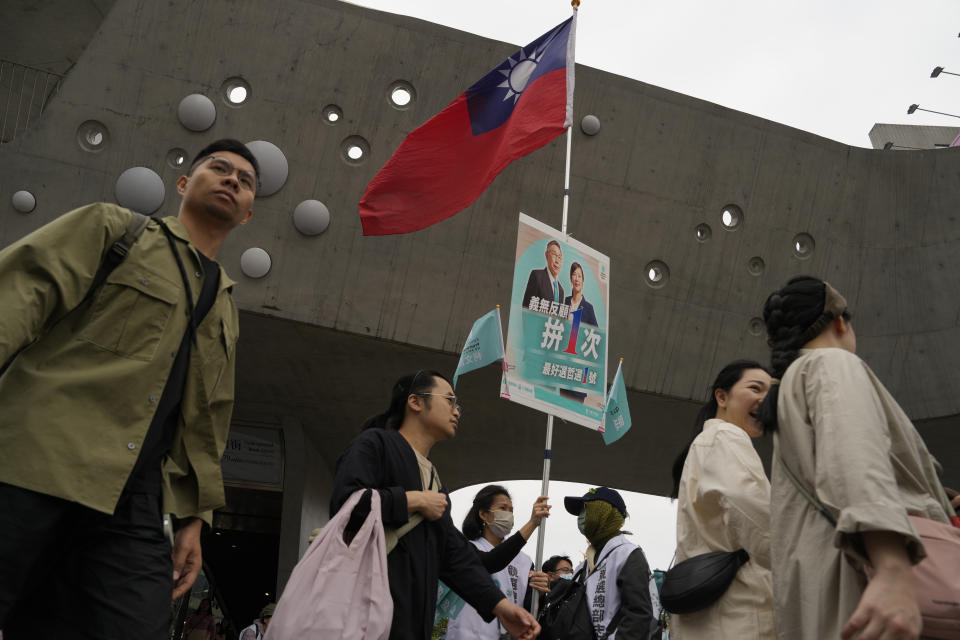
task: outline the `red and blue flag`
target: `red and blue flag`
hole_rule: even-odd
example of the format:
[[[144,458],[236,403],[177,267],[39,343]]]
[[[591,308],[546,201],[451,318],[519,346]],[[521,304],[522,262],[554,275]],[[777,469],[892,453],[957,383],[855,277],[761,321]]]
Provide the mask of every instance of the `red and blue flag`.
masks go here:
[[[364,235],[402,234],[422,229],[451,216],[473,203],[509,163],[547,144],[571,125],[574,71],[575,15],[518,51],[469,88],[442,111],[409,134],[369,184],[358,206]]]

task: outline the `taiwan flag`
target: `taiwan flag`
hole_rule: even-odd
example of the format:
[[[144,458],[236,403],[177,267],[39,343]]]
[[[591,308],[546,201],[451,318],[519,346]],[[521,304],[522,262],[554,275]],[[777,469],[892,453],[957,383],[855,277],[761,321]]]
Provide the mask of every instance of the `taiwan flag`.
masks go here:
[[[500,172],[511,162],[547,144],[571,125],[574,72],[575,12],[572,17],[517,52],[469,88],[442,111],[407,136],[393,155],[369,184],[358,206],[364,235],[402,234],[422,229],[451,216],[473,203]]]

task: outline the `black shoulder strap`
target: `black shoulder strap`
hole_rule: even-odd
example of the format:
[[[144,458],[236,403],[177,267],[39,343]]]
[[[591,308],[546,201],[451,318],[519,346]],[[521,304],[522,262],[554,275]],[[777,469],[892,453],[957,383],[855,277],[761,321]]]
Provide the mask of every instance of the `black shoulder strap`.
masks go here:
[[[814,509],[828,521],[834,529],[837,525],[837,520],[827,509],[811,492],[804,488],[798,479],[787,464],[781,455],[779,458],[781,464],[786,474],[797,490],[811,505]]]
[[[585,561],[580,570],[574,575],[573,580],[581,584],[585,584],[586,580],[587,566]]]
[[[167,225],[158,217],[151,218],[159,225],[166,237],[170,248],[177,265],[184,286],[188,304],[187,308],[190,322],[188,329],[190,333],[190,338],[194,347],[197,347],[197,340],[196,336],[197,326],[195,306],[191,289],[182,260],[178,252],[174,235]]]
[[[610,625],[606,630],[601,640],[607,640],[607,638],[615,632],[623,616],[623,609],[621,605],[618,609],[611,621]],[[607,559],[612,551],[628,543],[624,542],[609,550],[607,554],[603,556],[601,563]],[[600,564],[599,562],[595,568],[599,568]]]

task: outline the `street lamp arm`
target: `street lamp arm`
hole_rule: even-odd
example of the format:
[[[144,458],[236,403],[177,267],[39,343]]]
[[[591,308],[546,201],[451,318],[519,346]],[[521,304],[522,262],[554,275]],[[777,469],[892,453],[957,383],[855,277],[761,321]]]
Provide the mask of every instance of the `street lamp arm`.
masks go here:
[[[916,111],[922,111],[956,118],[960,118],[960,115],[957,115],[948,113],[921,108],[917,103],[912,104],[908,107],[907,114],[912,114]]]

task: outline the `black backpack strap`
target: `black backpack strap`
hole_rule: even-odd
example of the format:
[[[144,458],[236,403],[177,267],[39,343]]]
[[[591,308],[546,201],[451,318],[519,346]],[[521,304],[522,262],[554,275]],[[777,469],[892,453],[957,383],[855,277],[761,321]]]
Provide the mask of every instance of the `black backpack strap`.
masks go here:
[[[86,301],[106,279],[115,268],[125,260],[131,249],[143,233],[150,220],[148,216],[132,211],[132,216],[126,228],[123,236],[111,245],[100,266],[93,282],[83,300]]]
[[[616,613],[611,621],[610,625],[606,630],[601,640],[607,640],[607,638],[615,632],[621,621],[623,616],[623,610],[622,605]]]
[[[147,216],[131,211],[132,217],[127,226],[123,236],[111,245],[101,263],[88,290],[77,306],[84,304],[91,298],[93,294],[104,282],[113,270],[126,259],[132,247],[140,237],[151,219]],[[19,354],[34,342],[30,342],[19,349],[0,366],[0,376],[6,371]],[[69,312],[49,325],[51,329],[66,317]]]

